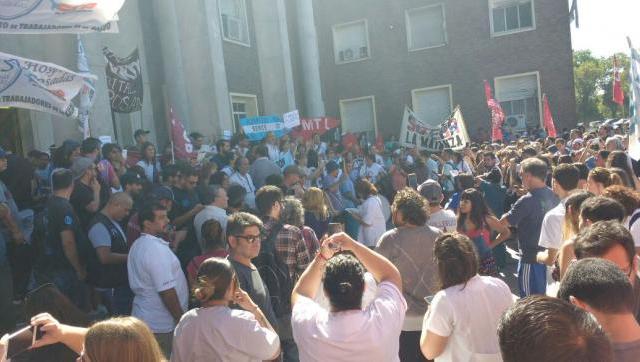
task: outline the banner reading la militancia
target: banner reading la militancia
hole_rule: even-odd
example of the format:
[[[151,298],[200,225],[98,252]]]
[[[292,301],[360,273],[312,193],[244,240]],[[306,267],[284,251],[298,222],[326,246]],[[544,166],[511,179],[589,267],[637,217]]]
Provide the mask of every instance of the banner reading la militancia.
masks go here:
[[[0,0],[0,33],[17,33],[26,34],[49,33],[80,33],[95,32],[118,33],[117,22],[118,18],[117,13],[122,7],[125,0]]]
[[[74,118],[78,115],[78,110],[71,100],[78,95],[86,79],[98,79],[95,75],[85,73],[80,74],[57,65],[18,57],[10,54],[0,53],[0,107],[10,107],[23,108],[46,112],[61,116]]]
[[[421,121],[409,107],[405,106],[400,135],[400,142],[403,146],[410,147],[416,147],[432,151],[439,151],[447,148],[460,149],[470,142],[463,116],[459,106],[455,108],[451,115],[442,123],[438,126],[431,126]]]

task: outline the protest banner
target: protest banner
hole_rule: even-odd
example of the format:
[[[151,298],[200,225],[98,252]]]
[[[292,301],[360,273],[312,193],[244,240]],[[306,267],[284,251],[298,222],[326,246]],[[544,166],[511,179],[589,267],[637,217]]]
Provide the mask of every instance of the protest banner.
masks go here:
[[[85,79],[97,79],[93,74],[79,74],[57,65],[18,57],[10,54],[0,53],[0,107],[13,107],[30,109],[54,114],[60,116],[75,118],[78,114],[78,110],[71,100],[78,95],[84,85]]]
[[[298,110],[294,110],[294,111],[286,113],[283,116],[284,124],[287,129],[291,129],[300,125],[300,118]]]
[[[427,125],[417,117],[413,111],[407,106],[405,106],[400,135],[400,145],[407,147],[416,147],[430,151],[440,151],[446,148],[460,149],[470,142],[465,123],[461,112],[458,105],[449,117],[438,127],[432,127]]]
[[[117,22],[118,18],[117,13],[122,7],[125,0],[0,0],[0,33],[25,34],[60,33],[80,33],[97,32],[114,33],[118,32]]]
[[[240,119],[240,124],[246,137],[251,141],[260,141],[266,137],[267,133],[271,132],[278,138],[287,133],[285,127],[284,123],[280,117],[276,116],[259,116],[261,117],[246,118]]]
[[[141,67],[139,55],[137,47],[131,55],[125,58],[118,57],[110,50],[104,46],[103,51],[107,61],[106,71],[107,83],[112,111],[120,113],[130,113],[141,110],[143,99],[143,87]]]
[[[325,117],[323,118],[316,118],[304,119],[304,118],[300,120],[300,126],[294,128],[291,132],[292,137],[297,138],[302,138],[305,140],[311,140],[314,135],[323,135],[328,131],[337,127],[340,125],[340,121],[334,118],[329,118]]]

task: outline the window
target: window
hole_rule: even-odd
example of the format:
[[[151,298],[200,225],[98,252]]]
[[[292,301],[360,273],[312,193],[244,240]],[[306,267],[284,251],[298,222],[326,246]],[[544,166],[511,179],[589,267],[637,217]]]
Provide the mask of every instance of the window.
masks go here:
[[[524,74],[500,77],[495,78],[496,98],[500,103],[505,114],[505,125],[516,131],[521,131],[531,127],[536,127],[540,125],[540,105],[538,72]]]
[[[368,96],[366,97],[342,100],[339,101],[342,133],[355,133],[366,132],[369,136],[371,140],[373,140],[377,131],[375,104],[375,96]]]
[[[452,113],[452,90],[451,85],[443,85],[438,86],[412,90],[412,103],[415,114],[425,123],[432,126],[438,126]]]
[[[370,50],[367,23],[365,19],[353,22],[333,26],[334,49],[335,61],[338,64],[346,63],[368,59],[370,56]]]
[[[445,12],[443,3],[430,6],[407,10],[405,14],[406,20],[408,48],[411,51],[426,49],[446,45],[447,41],[445,21]]]
[[[254,117],[258,116],[257,98],[255,95],[245,94],[238,94],[232,93],[230,96],[231,100],[233,121],[235,130],[240,130],[240,119]]]
[[[490,3],[492,35],[499,35],[535,29],[535,24],[533,6],[533,0],[489,0]]]
[[[241,45],[250,46],[249,37],[247,17],[245,4],[245,0],[220,0],[219,5],[223,38],[227,41]]]

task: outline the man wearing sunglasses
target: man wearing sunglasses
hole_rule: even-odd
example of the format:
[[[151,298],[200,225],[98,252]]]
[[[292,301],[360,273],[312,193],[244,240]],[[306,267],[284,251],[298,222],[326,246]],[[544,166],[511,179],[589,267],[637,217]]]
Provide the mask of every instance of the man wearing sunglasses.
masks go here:
[[[252,214],[242,212],[232,214],[228,217],[227,226],[227,236],[230,252],[229,259],[235,270],[241,288],[247,292],[253,301],[257,304],[271,324],[277,330],[277,320],[274,313],[271,302],[269,292],[264,283],[256,266],[252,263],[252,259],[258,256],[261,246],[262,236],[261,231],[263,224],[261,220]]]

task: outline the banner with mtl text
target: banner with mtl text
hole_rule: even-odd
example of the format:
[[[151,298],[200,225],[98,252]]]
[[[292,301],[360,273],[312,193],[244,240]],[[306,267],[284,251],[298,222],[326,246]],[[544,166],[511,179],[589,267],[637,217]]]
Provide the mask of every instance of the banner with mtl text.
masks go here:
[[[406,147],[415,147],[432,151],[439,151],[447,148],[460,149],[470,142],[463,116],[459,106],[455,108],[452,114],[442,123],[438,126],[431,126],[421,121],[409,107],[405,106],[400,135],[400,143]]]
[[[86,73],[80,74],[57,65],[18,57],[10,54],[0,53],[0,107],[13,107],[30,109],[54,114],[60,116],[73,118],[78,115],[78,109],[72,102],[73,98],[77,96],[85,83],[85,79],[98,79],[94,75]]]
[[[118,32],[117,22],[118,18],[117,13],[122,7],[125,0],[0,0],[0,33],[36,34],[41,33],[78,33],[99,32],[114,33]]]
[[[140,111],[142,107],[143,97],[143,87],[142,74],[139,53],[137,48],[127,58],[121,58],[117,56],[108,48],[104,46],[103,51],[107,61],[106,70],[107,87],[108,88],[112,111],[120,113],[130,113]]]

